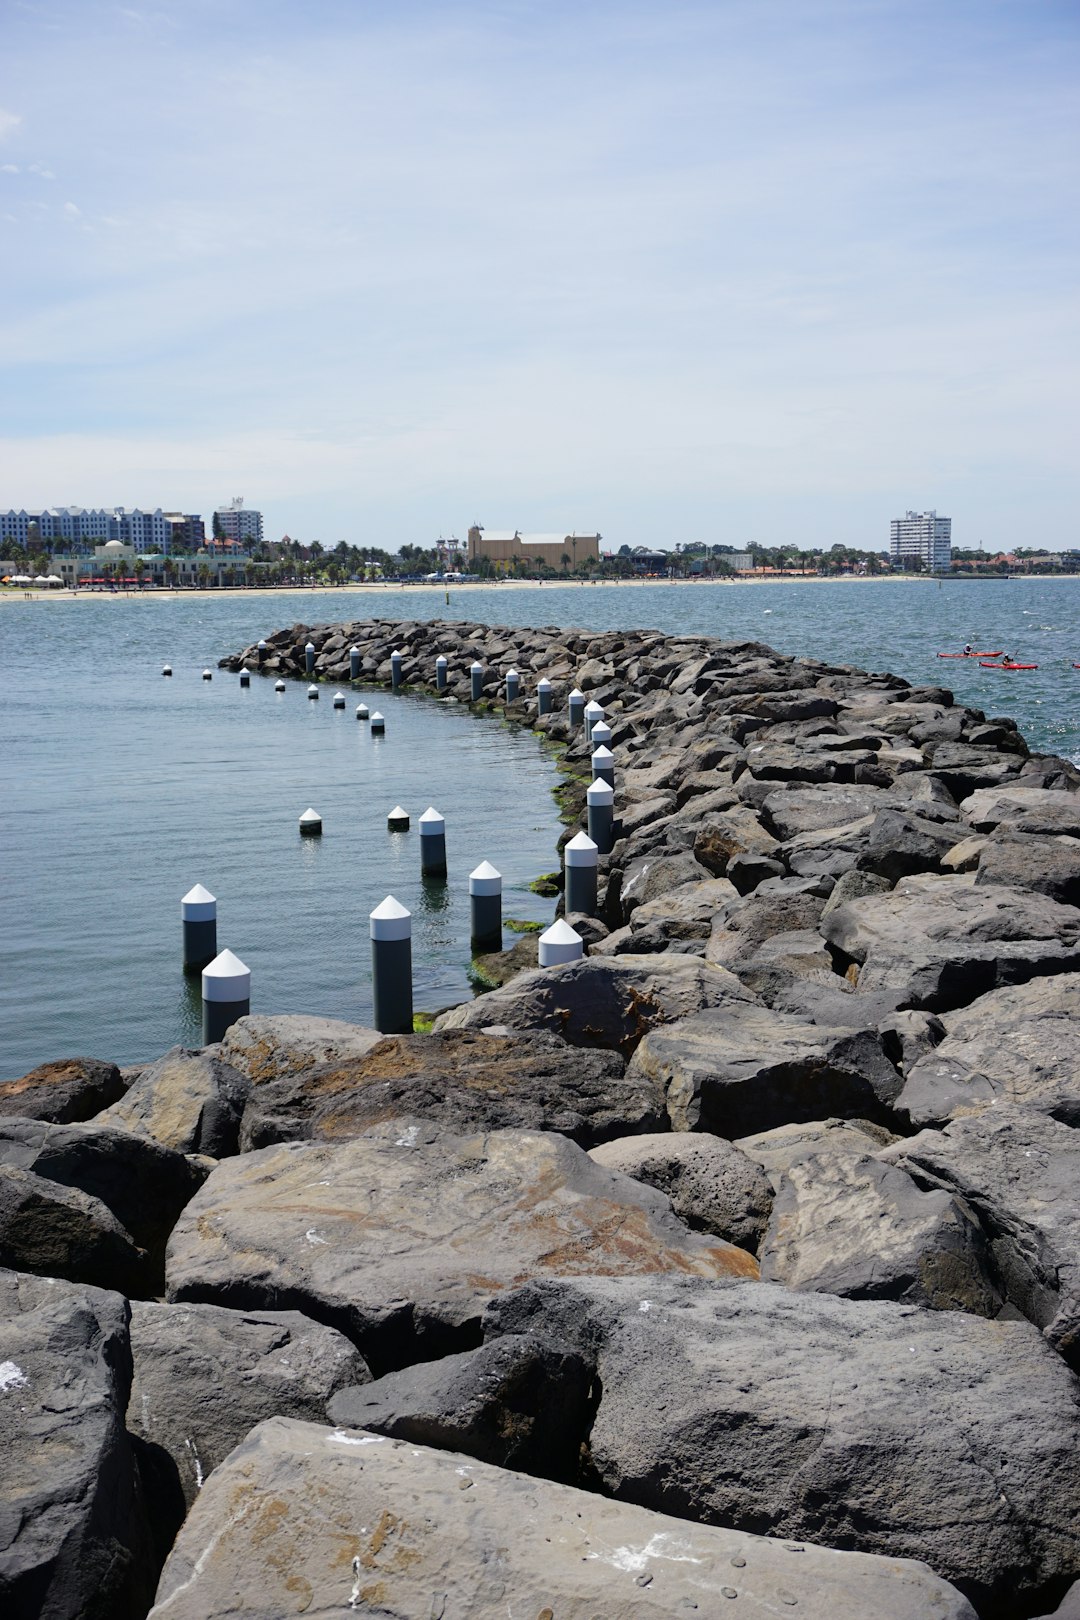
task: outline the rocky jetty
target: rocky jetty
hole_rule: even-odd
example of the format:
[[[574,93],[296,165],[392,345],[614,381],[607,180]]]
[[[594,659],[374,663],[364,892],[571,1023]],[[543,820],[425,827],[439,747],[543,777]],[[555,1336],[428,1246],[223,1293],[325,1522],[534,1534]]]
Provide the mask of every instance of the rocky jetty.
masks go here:
[[[586,1620],[798,1613],[830,1620],[1019,1620],[1077,1612],[1080,1590],[1080,1251],[1080,774],[1067,760],[1031,754],[1012,721],[957,706],[947,689],[704,638],[370,620],[290,628],[223,664],[307,680],[305,645],[315,645],[314,678],[346,685],[355,647],[361,687],[390,686],[394,650],[405,687],[534,729],[563,772],[564,843],[582,827],[591,751],[566,714],[572,686],[604,707],[616,770],[615,847],[600,859],[596,915],[570,917],[587,947],[580,962],[540,970],[531,938],[481,964],[489,992],[439,1015],[431,1032],[389,1037],[324,1018],[251,1015],[202,1052],[177,1048],[135,1072],[92,1058],[61,1059],[0,1085],[0,1610],[22,1618],[356,1614],[415,1620]],[[553,685],[552,713],[537,713],[539,678]],[[520,698],[504,702],[509,667],[522,674]]]

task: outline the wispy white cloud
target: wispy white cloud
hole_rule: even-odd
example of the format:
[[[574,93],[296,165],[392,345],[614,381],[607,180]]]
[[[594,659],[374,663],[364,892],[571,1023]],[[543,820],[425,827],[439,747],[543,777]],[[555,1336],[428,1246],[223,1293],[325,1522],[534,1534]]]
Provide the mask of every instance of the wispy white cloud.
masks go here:
[[[22,122],[21,116],[3,108],[0,108],[0,141],[6,139]]]

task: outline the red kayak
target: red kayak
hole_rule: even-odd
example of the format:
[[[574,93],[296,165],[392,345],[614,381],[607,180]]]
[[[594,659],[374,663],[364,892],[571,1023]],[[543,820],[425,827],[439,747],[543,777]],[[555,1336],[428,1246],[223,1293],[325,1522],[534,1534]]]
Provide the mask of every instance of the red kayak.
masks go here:
[[[1001,656],[1001,650],[989,651],[966,653],[937,653],[938,658],[955,659],[979,659],[996,658]]]
[[[1021,670],[1037,670],[1040,665],[1032,663],[1013,663],[1015,662],[997,664],[984,662],[980,662],[980,667],[986,669],[994,669],[1010,671]]]

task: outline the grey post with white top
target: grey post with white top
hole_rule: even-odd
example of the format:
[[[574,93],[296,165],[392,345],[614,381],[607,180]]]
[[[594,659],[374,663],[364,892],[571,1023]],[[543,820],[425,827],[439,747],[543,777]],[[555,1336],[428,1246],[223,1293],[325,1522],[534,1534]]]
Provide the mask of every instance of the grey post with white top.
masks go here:
[[[435,666],[436,674],[436,687],[437,691],[442,692],[446,690],[447,684],[447,678],[448,662],[445,656],[441,655],[436,660]]]
[[[197,884],[182,897],[181,910],[183,945],[183,964],[185,971],[200,971],[217,956],[217,900],[202,884]]]
[[[591,783],[586,793],[588,834],[595,843],[600,854],[607,854],[611,852],[614,840],[614,790],[607,782],[597,779]]]
[[[566,912],[595,915],[597,906],[597,879],[598,851],[595,843],[585,832],[580,832],[564,846],[564,902]]]
[[[413,1029],[413,998],[410,912],[392,896],[387,896],[381,904],[370,913],[369,921],[372,957],[373,1025],[382,1034],[411,1034]]]
[[[490,862],[484,861],[469,874],[470,912],[470,937],[473,949],[498,950],[502,943],[502,876]]]
[[[483,683],[483,666],[475,660],[470,668],[470,697],[473,702],[479,701],[482,697]]]
[[[228,1029],[240,1018],[249,1015],[251,972],[232,951],[225,949],[202,970],[202,1039],[204,1047],[220,1041]]]
[[[568,696],[568,718],[571,729],[575,729],[583,723],[585,704],[585,695],[575,687]]]
[[[418,826],[420,835],[421,869],[423,876],[445,876],[447,868],[446,859],[445,819],[434,807],[430,806],[419,818]]]
[[[537,684],[537,711],[540,716],[552,713],[553,690],[552,684],[545,676]]]
[[[305,647],[305,670],[308,675],[312,674],[314,670],[316,650],[314,644],[309,641]]]
[[[563,919],[558,919],[546,932],[540,935],[538,943],[538,963],[541,968],[565,965],[583,959],[584,945],[581,936]]]

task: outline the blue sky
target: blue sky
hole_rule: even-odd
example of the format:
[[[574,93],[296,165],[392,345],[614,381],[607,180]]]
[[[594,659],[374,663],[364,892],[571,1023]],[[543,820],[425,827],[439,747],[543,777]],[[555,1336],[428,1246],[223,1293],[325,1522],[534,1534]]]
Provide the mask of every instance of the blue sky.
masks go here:
[[[0,0],[0,504],[162,505],[204,512],[237,493],[266,513],[268,535],[388,545],[487,527],[603,532],[605,544],[707,542],[886,545],[889,519],[910,507],[950,514],[955,544],[1080,544],[1078,312],[1080,9],[1056,0],[726,0],[687,4],[214,0],[118,5],[91,0]]]

